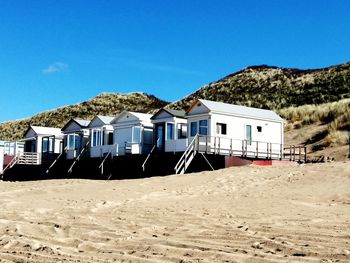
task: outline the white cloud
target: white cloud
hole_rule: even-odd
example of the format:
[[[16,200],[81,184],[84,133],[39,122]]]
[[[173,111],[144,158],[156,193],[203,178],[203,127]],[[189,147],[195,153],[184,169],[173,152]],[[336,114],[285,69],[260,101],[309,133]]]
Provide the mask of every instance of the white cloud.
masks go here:
[[[56,62],[52,64],[47,67],[47,68],[42,70],[42,73],[45,74],[49,74],[56,73],[64,71],[68,69],[68,64],[67,64],[60,62]]]

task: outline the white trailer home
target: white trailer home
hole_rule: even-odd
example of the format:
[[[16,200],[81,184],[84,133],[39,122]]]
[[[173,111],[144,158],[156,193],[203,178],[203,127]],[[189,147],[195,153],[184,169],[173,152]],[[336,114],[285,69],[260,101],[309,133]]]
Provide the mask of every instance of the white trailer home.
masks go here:
[[[143,113],[134,112],[123,110],[119,115],[115,117],[111,123],[114,129],[114,141],[118,149],[117,155],[136,154],[147,154],[151,150],[153,142],[153,124],[151,123],[151,119],[152,115]]]
[[[151,121],[154,126],[154,141],[159,152],[178,152],[185,151],[187,147],[187,121],[185,117],[185,111],[174,110],[162,108],[151,117]]]
[[[92,158],[103,157],[108,154],[116,155],[117,150],[115,145],[113,141],[113,127],[111,124],[112,120],[116,117],[110,116],[106,116],[96,115],[91,121],[88,127],[90,131],[90,157]]]
[[[69,120],[61,130],[64,135],[64,148],[66,151],[66,159],[73,159],[77,157],[88,143],[89,141],[89,126],[90,122],[89,120],[85,120],[73,118]]]
[[[261,109],[230,104],[199,99],[194,102],[186,114],[189,130],[189,138],[190,142],[197,134],[198,138],[198,149],[204,152],[208,152],[221,154],[240,155],[257,158],[271,158],[280,156],[283,149],[283,126],[284,120],[274,112],[270,110]]]
[[[24,151],[22,159],[28,158],[29,159],[33,158],[38,160],[38,162],[43,159],[53,159],[57,155],[61,153],[62,151],[63,134],[59,128],[46,127],[34,126],[30,126],[25,133],[24,138],[20,141],[24,141]]]

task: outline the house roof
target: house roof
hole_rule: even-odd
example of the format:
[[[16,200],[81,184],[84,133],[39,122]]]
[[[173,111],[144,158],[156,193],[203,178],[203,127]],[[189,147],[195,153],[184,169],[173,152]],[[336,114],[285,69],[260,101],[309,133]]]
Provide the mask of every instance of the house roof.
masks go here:
[[[111,124],[112,120],[116,117],[110,116],[97,115],[90,121],[89,126],[89,127],[93,127],[93,126],[95,123],[97,119],[104,125],[108,125]]]
[[[113,116],[106,116],[98,115],[95,117],[97,117],[105,124],[110,124],[115,117]]]
[[[195,102],[187,112],[187,115],[189,112],[198,101],[201,103],[211,111],[213,112],[220,113],[224,113],[232,115],[242,116],[270,120],[271,120],[280,122],[284,120],[277,114],[273,111],[269,110],[250,107],[238,105],[224,103],[222,102],[211,101],[202,99],[199,99],[199,100]]]
[[[69,120],[64,126],[61,130],[63,131],[67,128],[70,123],[74,122],[78,125],[79,125],[80,128],[87,128],[89,126],[90,122],[89,120],[86,120],[73,118]]]
[[[41,135],[53,135],[57,137],[61,137],[63,136],[61,130],[62,129],[50,127],[34,126],[30,126],[27,130],[25,134],[27,134],[30,129],[31,129],[36,133],[34,134]]]
[[[151,119],[152,115],[153,114],[149,114],[143,113],[135,112],[124,110],[113,119],[112,123],[115,124],[122,116],[126,114],[130,114],[134,116],[140,120],[143,121],[149,121]]]
[[[181,118],[185,118],[186,111],[185,113],[185,111],[169,109],[165,108],[162,108],[156,112],[151,118],[151,119],[155,119],[162,111],[164,111],[175,117]]]
[[[77,119],[73,119],[75,122],[81,126],[81,128],[87,128],[90,122],[90,120]]]

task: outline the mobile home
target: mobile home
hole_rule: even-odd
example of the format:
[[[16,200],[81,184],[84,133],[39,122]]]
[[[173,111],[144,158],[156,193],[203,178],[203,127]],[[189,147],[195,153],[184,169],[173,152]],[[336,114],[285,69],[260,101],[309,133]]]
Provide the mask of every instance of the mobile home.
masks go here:
[[[113,116],[108,116],[96,115],[91,121],[88,127],[90,131],[90,158],[102,157],[111,152],[114,156],[116,153],[116,149],[113,140],[113,127],[111,123],[114,118]]]
[[[68,159],[72,159],[77,157],[85,146],[86,146],[89,140],[89,125],[90,121],[88,120],[76,119],[72,118],[72,119],[67,122],[67,123],[61,130],[64,135],[64,148],[66,151],[66,158]]]
[[[53,158],[62,151],[63,134],[59,128],[46,127],[34,126],[30,126],[25,133],[23,141],[24,141],[24,153],[35,153],[39,155],[43,159],[51,159]]]
[[[156,144],[158,152],[178,152],[185,151],[188,142],[187,137],[187,121],[185,117],[185,111],[175,110],[170,109],[162,108],[151,117],[151,120],[154,126],[154,141]]]
[[[265,153],[261,157],[265,157],[268,152],[274,154],[279,154],[284,141],[283,132],[283,128],[284,120],[274,112],[270,110],[261,109],[206,100],[199,99],[192,104],[186,115],[188,121],[189,139],[193,139],[197,135],[199,138],[199,146],[207,152],[227,153],[230,151],[235,151],[240,154],[243,151],[245,155],[253,155],[258,158],[260,152]]]
[[[147,154],[152,147],[153,141],[153,124],[151,123],[151,119],[152,115],[143,113],[134,112],[124,110],[118,116],[113,119],[112,124],[114,128],[114,141],[117,146],[118,150],[118,155],[135,154]]]

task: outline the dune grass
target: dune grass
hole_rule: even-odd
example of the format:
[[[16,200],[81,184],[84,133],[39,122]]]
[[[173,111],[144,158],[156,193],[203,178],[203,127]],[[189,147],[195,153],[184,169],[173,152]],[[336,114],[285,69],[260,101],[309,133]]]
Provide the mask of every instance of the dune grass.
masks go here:
[[[331,146],[338,146],[348,144],[348,136],[347,131],[350,130],[350,99],[344,99],[336,102],[320,104],[318,105],[307,105],[296,107],[288,107],[279,111],[280,115],[287,120],[286,126],[286,130],[294,129],[298,129],[305,126],[314,124],[327,125],[325,130],[320,132],[305,142],[307,144],[313,144],[312,149],[315,151]]]

